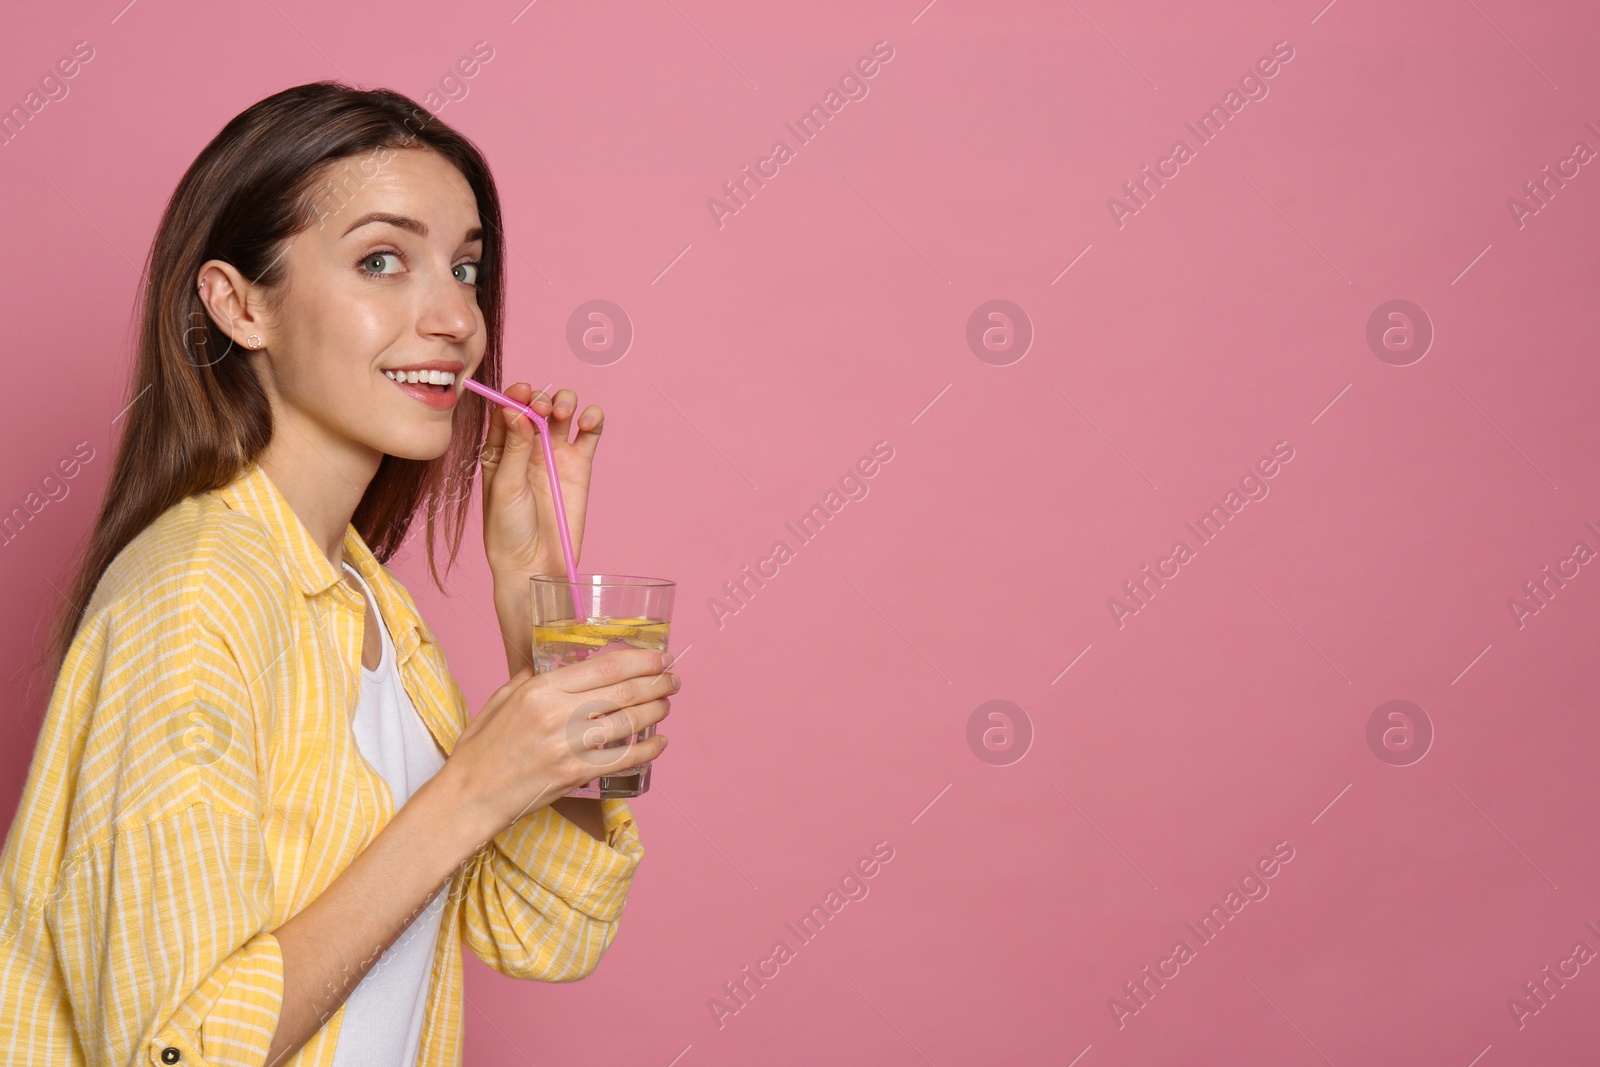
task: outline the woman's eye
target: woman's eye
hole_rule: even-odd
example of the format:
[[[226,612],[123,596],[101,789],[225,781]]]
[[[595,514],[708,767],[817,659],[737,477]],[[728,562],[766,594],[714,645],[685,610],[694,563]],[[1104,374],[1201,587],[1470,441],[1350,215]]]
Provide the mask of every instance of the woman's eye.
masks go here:
[[[454,269],[457,279],[466,284],[477,285],[480,264],[473,262],[458,264]]]
[[[398,264],[401,258],[398,253],[390,252],[378,252],[365,257],[362,262],[362,268],[372,274],[386,274],[395,272],[384,270],[384,261],[393,260]]]

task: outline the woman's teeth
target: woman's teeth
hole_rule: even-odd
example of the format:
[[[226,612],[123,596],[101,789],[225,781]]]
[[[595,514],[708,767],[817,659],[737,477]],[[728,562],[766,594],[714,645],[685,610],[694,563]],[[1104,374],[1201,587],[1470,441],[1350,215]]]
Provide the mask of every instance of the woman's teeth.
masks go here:
[[[412,384],[431,384],[449,387],[454,385],[456,378],[454,373],[434,370],[414,371],[400,371],[384,370],[383,373],[392,380]]]

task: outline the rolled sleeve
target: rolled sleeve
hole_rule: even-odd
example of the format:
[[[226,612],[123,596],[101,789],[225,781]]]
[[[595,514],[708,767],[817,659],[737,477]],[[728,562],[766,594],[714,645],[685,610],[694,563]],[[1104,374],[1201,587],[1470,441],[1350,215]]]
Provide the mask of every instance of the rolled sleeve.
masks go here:
[[[512,863],[573,908],[606,923],[620,915],[635,870],[643,854],[635,822],[623,799],[614,798],[601,801],[606,841],[596,839],[548,806],[515,822],[495,839]]]
[[[263,1065],[279,1019],[283,992],[283,962],[277,939],[265,928],[269,918],[270,880],[261,839],[252,822],[197,802],[169,816],[121,831],[110,841],[79,856],[70,885],[45,915],[55,944],[72,949],[62,953],[61,971],[87,1061],[96,1067],[124,1067],[134,1049],[144,1048],[149,1063],[163,1063],[164,1049],[177,1048],[186,1064],[232,1063]]]
[[[644,854],[636,825],[625,800],[602,800],[606,841],[599,841],[548,806],[520,818],[495,837],[457,877],[464,904],[462,938],[479,958],[507,976],[557,982],[576,980],[592,973],[616,934],[634,873]]]
[[[181,1055],[180,1064],[264,1064],[280,1017],[283,991],[283,965],[280,946],[273,934],[263,932],[253,937],[219,966],[205,985],[189,998],[147,1045],[148,1063],[167,1065],[167,1049],[176,1048]]]
[[[638,831],[631,810],[623,798],[609,798],[601,800],[601,810],[607,843],[613,848],[619,851],[627,851],[624,842],[636,849],[638,841]]]

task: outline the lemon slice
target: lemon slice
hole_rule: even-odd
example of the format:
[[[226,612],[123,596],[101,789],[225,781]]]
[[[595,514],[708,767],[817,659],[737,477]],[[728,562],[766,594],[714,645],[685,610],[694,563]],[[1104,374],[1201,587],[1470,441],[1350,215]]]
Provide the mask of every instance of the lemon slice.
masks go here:
[[[659,651],[664,651],[667,640],[667,633],[664,625],[659,629],[652,627],[639,627],[636,635],[625,636],[623,640],[633,647],[652,649]]]
[[[589,637],[603,637],[609,639],[614,639],[637,633],[637,627],[629,626],[611,622],[587,622],[573,627],[568,632]]]
[[[549,646],[562,645],[574,645],[592,648],[599,648],[611,642],[609,637],[578,632],[577,628],[559,627],[535,627],[535,639],[537,644]]]
[[[566,645],[590,648],[599,648],[614,642],[624,642],[634,647],[664,649],[668,634],[668,626],[666,622],[643,617],[616,619],[598,616],[583,622],[564,622],[553,625],[535,627],[535,640],[542,645]]]

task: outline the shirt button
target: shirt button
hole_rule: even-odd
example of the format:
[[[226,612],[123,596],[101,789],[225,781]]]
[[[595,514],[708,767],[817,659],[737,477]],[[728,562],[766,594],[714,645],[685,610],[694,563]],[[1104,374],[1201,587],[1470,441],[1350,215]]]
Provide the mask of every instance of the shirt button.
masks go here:
[[[166,1064],[175,1064],[179,1062],[181,1058],[181,1053],[179,1049],[170,1046],[163,1049],[161,1056],[162,1062]]]

